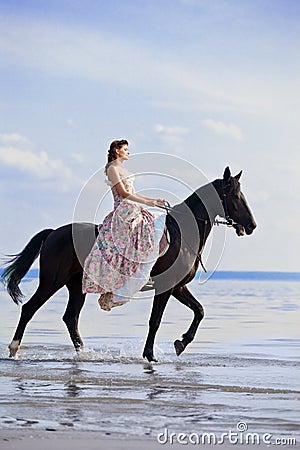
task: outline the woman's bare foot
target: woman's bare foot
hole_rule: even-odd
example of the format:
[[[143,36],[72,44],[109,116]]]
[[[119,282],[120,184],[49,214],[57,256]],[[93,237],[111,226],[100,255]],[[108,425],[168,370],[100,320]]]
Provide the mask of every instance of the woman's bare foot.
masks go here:
[[[122,301],[116,302],[113,301],[113,297],[114,297],[113,293],[109,292],[102,294],[98,300],[99,305],[102,310],[109,311],[113,308],[117,306],[121,306],[126,303],[127,303],[127,301],[125,302]]]

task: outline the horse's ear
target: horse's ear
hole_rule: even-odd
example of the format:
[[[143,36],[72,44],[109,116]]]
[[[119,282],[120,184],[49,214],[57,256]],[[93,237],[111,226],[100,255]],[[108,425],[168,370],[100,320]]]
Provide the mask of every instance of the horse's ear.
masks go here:
[[[242,174],[242,169],[235,177],[235,178],[238,182]]]
[[[231,176],[231,172],[229,167],[227,166],[225,169],[223,176],[223,178],[225,182],[225,183],[229,183]]]

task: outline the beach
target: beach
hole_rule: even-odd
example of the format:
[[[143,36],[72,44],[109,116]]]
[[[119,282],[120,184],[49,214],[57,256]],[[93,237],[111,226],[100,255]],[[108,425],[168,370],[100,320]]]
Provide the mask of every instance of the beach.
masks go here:
[[[86,346],[85,351],[76,356],[61,318],[66,304],[66,292],[63,288],[34,317],[27,328],[18,359],[9,359],[7,348],[17,323],[19,311],[3,289],[0,293],[1,314],[0,343],[0,448],[6,449],[65,448],[107,448],[115,449],[195,447],[197,435],[201,446],[219,445],[228,448],[244,445],[247,434],[257,436],[251,446],[275,445],[281,439],[282,445],[296,447],[291,439],[299,442],[299,337],[298,328],[300,283],[296,281],[221,279],[209,280],[203,284],[195,279],[189,286],[205,308],[205,316],[194,341],[179,358],[174,353],[173,342],[188,328],[193,314],[174,299],[170,299],[156,340],[155,353],[159,363],[149,364],[141,357],[152,300],[149,294],[109,313],[99,310],[95,296],[89,295],[81,316],[80,329]],[[35,278],[23,282],[21,287],[27,298],[34,292],[37,282]],[[222,434],[238,433],[239,443],[229,443],[227,438],[222,441]],[[267,444],[263,440],[265,435],[271,436]],[[213,435],[216,442],[206,443]]]
[[[98,433],[77,432],[73,433],[64,431],[59,433],[43,431],[45,432],[32,433],[28,431],[23,431],[16,434],[9,432],[3,433],[0,439],[0,448],[4,450],[41,450],[51,450],[55,449],[60,450],[82,450],[82,448],[89,450],[97,450],[101,449],[114,450],[139,450],[142,448],[145,450],[168,448],[178,450],[184,448],[194,448],[198,446],[190,443],[186,444],[175,443],[162,445],[149,437],[143,438],[123,436],[109,436]],[[257,450],[264,446],[269,447],[269,445],[249,444],[243,445],[239,444],[228,443],[220,444],[220,448],[225,450],[249,447],[253,450]],[[284,444],[284,448],[291,448],[296,449],[300,448],[299,444],[290,443],[292,444]],[[209,449],[217,446],[213,444],[201,444],[201,448]]]

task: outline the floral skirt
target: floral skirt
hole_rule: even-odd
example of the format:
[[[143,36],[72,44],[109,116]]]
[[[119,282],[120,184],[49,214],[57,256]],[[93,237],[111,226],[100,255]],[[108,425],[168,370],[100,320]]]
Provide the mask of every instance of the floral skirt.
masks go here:
[[[159,255],[159,243],[163,234],[165,223],[165,213],[156,218],[153,214],[136,203],[124,199],[114,210],[105,217],[103,223],[99,225],[99,233],[91,251],[84,262],[83,284],[82,289],[84,293],[95,293],[102,294],[111,291],[114,295],[114,301],[128,301],[145,285],[149,278],[151,270]]]

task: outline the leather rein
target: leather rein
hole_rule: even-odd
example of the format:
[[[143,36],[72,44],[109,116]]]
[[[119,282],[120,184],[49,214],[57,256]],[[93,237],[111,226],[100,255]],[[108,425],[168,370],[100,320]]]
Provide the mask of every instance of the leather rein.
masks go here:
[[[225,216],[223,220],[216,219],[213,221],[213,225],[224,225],[235,228],[241,226],[233,220],[229,215],[227,200],[226,187],[228,186],[224,186],[224,183],[222,183],[222,196],[221,201],[223,205]],[[168,201],[165,201],[165,206],[158,206],[159,208],[164,209],[167,213],[171,215],[173,208]],[[202,261],[201,252],[196,254],[194,250],[190,248],[199,260],[199,261],[204,271],[207,272],[207,271]],[[197,216],[194,216],[196,220],[203,222],[205,225],[204,234],[205,236],[206,227],[208,220]],[[168,240],[167,236],[166,236],[168,244],[170,244]],[[175,213],[178,214],[178,211]]]
[[[222,183],[222,196],[221,201],[223,205],[225,216],[222,220],[216,219],[213,221],[213,225],[226,225],[226,226],[235,228],[241,225],[239,225],[239,224],[232,219],[229,215],[227,200],[227,195],[225,190],[227,186]],[[168,201],[165,201],[165,205],[163,206],[157,206],[160,208],[165,210],[168,214],[172,213],[173,208]],[[201,221],[205,223],[207,223],[207,219],[204,219],[195,215],[195,219]],[[178,214],[178,211],[175,213]]]

